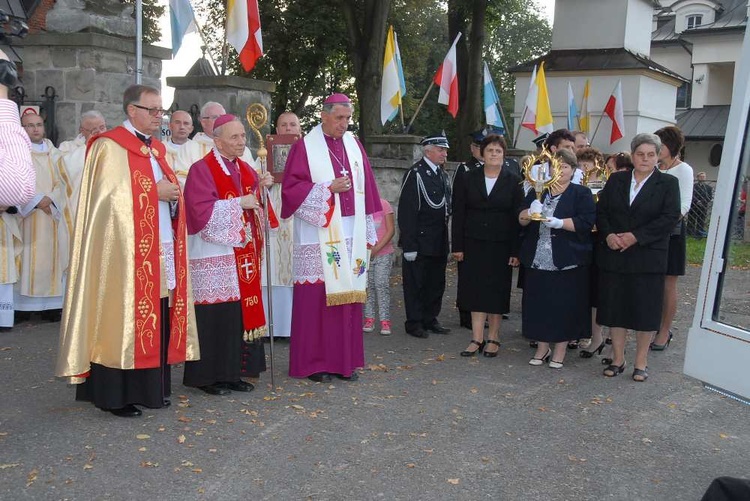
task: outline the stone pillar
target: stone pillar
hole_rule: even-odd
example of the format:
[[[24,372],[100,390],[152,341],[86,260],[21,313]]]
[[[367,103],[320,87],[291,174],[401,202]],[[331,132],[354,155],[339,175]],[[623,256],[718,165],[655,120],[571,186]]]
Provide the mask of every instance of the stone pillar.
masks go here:
[[[80,33],[42,33],[31,35],[17,44],[24,46],[23,59],[23,83],[28,101],[40,100],[47,86],[53,86],[57,94],[55,120],[59,141],[75,138],[78,133],[80,114],[94,108],[103,113],[110,127],[120,124],[125,119],[122,107],[122,96],[125,89],[135,83],[135,39],[95,33]],[[171,49],[143,45],[143,84],[160,88],[161,61],[171,57]]]
[[[246,115],[246,110],[250,104],[260,103],[268,110],[268,123],[261,130],[264,140],[266,135],[271,132],[270,121],[272,116],[271,103],[271,96],[275,89],[275,83],[235,76],[187,76],[185,77],[167,77],[167,85],[175,89],[173,102],[177,109],[189,111],[193,104],[199,108],[208,101],[214,101],[223,105],[226,111],[239,117],[247,128],[248,136],[248,146],[254,154],[259,146],[257,136],[250,130]]]

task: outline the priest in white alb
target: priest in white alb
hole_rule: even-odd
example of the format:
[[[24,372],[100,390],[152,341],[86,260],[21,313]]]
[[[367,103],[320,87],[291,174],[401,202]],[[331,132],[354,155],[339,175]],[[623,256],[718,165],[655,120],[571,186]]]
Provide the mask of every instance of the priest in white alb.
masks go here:
[[[25,205],[18,208],[18,217],[22,235],[22,251],[20,257],[20,280],[15,284],[14,305],[19,320],[27,319],[31,312],[41,312],[44,319],[55,322],[60,320],[64,288],[63,277],[68,265],[70,235],[72,231],[72,221],[68,205],[66,177],[60,162],[60,154],[51,141],[45,138],[44,120],[38,114],[26,114],[21,118],[21,122],[29,137],[32,147],[32,159],[36,173],[36,195]]]

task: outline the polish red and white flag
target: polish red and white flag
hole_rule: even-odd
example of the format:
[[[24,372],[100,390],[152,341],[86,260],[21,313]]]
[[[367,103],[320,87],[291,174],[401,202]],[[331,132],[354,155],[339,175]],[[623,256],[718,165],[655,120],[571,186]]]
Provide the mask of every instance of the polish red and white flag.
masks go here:
[[[612,126],[610,140],[610,144],[611,144],[623,137],[625,133],[624,122],[623,102],[622,97],[621,81],[618,82],[604,109],[604,114],[608,116],[612,121]]]
[[[462,35],[459,31],[443,62],[440,66],[434,78],[434,83],[439,86],[439,92],[438,103],[447,105],[449,113],[455,118],[458,112],[459,106],[459,95],[457,69],[456,44]]]

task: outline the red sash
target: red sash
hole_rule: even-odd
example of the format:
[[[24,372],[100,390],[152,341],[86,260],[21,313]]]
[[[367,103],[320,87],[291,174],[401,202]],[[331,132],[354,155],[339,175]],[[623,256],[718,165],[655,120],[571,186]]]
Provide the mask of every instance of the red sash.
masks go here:
[[[266,323],[261,292],[261,263],[263,244],[262,222],[259,215],[260,210],[243,210],[244,232],[251,232],[246,237],[251,239],[244,248],[234,247],[234,251],[238,278],[244,330],[243,338],[248,341],[258,338],[266,334]],[[218,191],[219,199],[230,199],[248,194],[254,194],[259,201],[261,200],[260,189],[256,172],[238,157],[236,160],[239,171],[242,192],[238,194],[238,190],[231,176],[225,173],[212,150],[204,158],[209,167]],[[230,161],[226,168],[233,170],[234,166]]]

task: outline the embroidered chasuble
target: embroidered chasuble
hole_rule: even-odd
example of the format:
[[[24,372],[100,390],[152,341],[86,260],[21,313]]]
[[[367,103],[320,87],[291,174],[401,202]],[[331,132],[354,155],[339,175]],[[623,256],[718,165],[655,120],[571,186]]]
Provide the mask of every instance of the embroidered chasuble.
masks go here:
[[[81,183],[62,321],[56,375],[80,384],[93,363],[116,369],[147,369],[159,367],[161,313],[160,298],[170,298],[167,364],[199,359],[199,352],[187,257],[187,232],[184,199],[181,192],[172,219],[162,217],[155,179],[156,172],[174,184],[178,180],[166,161],[164,145],[153,138],[150,148],[122,125],[98,136],[89,145]],[[171,242],[164,241],[165,228],[170,228]]]
[[[68,205],[66,175],[60,163],[61,154],[48,139],[44,139],[45,146],[42,152],[32,149],[32,158],[36,173],[36,195],[25,206],[19,207],[18,215],[21,232],[22,249],[20,259],[20,278],[17,287],[16,309],[30,311],[41,309],[59,308],[62,304],[40,303],[30,300],[28,305],[24,304],[24,297],[35,298],[61,297],[63,293],[63,275],[68,265],[70,235],[72,231],[72,221]],[[50,215],[35,206],[46,196],[52,200]]]

